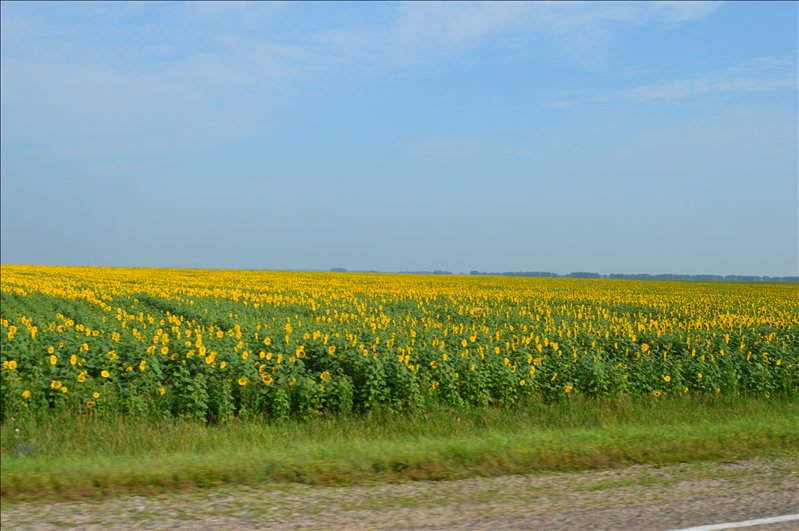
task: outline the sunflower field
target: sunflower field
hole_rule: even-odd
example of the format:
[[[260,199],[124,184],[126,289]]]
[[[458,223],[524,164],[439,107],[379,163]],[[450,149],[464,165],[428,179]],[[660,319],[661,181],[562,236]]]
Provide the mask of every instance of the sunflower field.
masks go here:
[[[238,417],[272,419],[361,412],[376,408],[413,412],[435,403],[458,408],[489,405],[512,406],[520,402],[566,400],[573,396],[639,396],[654,400],[668,395],[723,394],[799,397],[799,287],[795,284],[704,283],[624,280],[427,275],[3,266],[0,272],[1,419],[24,415],[48,416],[56,412],[148,418],[186,418],[216,422]]]

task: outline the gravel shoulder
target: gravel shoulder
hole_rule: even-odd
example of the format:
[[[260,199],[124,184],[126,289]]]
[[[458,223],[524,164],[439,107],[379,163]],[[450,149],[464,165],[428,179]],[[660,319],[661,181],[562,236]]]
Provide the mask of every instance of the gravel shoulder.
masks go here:
[[[661,466],[635,466],[608,470],[495,477],[435,482],[427,481],[335,487],[323,487],[292,484],[272,484],[255,487],[228,487],[166,494],[63,503],[4,502],[0,511],[0,524],[4,531],[76,528],[91,530],[124,529],[473,529],[671,529],[799,513],[799,457],[760,458],[728,463],[707,462]],[[799,530],[799,520],[759,527],[770,530]]]

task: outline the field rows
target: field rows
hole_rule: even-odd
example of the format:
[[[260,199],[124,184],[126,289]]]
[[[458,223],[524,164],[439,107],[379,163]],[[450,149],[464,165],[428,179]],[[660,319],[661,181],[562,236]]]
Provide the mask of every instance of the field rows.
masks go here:
[[[3,266],[0,302],[2,373],[2,416],[61,411],[156,418],[185,417],[215,421],[231,418],[281,418],[374,409],[419,410],[434,402],[460,407],[494,404],[511,405],[523,399],[562,400],[575,395],[642,395],[654,400],[665,395],[726,394],[799,395],[799,286],[792,284],[746,284],[444,276]]]

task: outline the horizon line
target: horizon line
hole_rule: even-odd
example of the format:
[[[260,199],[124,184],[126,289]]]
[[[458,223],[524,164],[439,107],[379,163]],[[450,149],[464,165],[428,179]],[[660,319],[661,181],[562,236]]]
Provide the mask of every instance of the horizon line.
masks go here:
[[[12,266],[17,267],[53,267],[76,268],[143,269],[190,270],[217,271],[239,271],[345,273],[387,274],[473,276],[509,276],[551,278],[583,278],[630,279],[652,277],[681,277],[674,280],[695,278],[700,280],[777,279],[799,282],[799,274],[787,275],[698,273],[626,273],[622,272],[602,273],[591,271],[571,271],[567,273],[560,273],[549,271],[516,270],[496,271],[484,271],[474,270],[458,272],[440,269],[391,270],[373,269],[352,269],[340,267],[323,268],[278,268],[179,266],[116,265],[38,264],[8,263],[0,262],[0,267]]]

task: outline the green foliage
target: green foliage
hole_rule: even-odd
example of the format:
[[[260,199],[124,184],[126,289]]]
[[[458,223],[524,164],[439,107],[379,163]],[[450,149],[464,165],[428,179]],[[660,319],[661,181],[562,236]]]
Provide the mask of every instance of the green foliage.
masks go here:
[[[154,277],[139,271],[94,269],[80,270],[4,267],[0,300],[1,419],[62,413],[156,419],[173,418],[221,424],[234,418],[276,420],[388,410],[415,414],[440,405],[458,410],[495,405],[512,408],[528,400],[557,404],[575,397],[736,395],[799,397],[799,289],[793,285],[643,283],[554,279],[436,278],[371,275],[328,276],[234,272],[160,272]]]
[[[575,395],[545,404],[535,395],[524,397],[512,408],[488,407],[455,409],[431,401],[421,413],[409,415],[383,406],[359,415],[316,415],[273,422],[230,420],[213,424],[187,419],[132,419],[126,416],[74,415],[70,408],[41,417],[10,418],[0,426],[0,494],[4,503],[27,496],[38,500],[153,492],[154,485],[163,490],[233,483],[250,484],[281,481],[338,484],[377,480],[432,479],[523,473],[539,470],[593,469],[630,464],[742,459],[757,455],[785,455],[795,461],[799,444],[799,402],[788,397],[762,398],[712,393],[705,395],[602,397]],[[270,385],[270,405],[283,403],[288,416],[289,393],[301,392],[299,382],[290,388]],[[255,389],[249,385],[232,387],[234,400],[244,400],[239,391]]]

